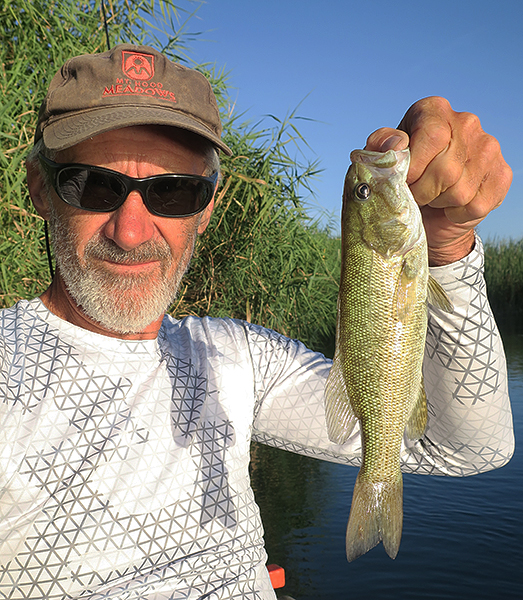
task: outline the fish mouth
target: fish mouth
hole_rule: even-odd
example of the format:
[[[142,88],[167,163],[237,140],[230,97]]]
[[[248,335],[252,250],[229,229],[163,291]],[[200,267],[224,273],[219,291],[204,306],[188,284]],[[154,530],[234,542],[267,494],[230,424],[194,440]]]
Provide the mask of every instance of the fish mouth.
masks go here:
[[[358,163],[363,165],[373,173],[380,172],[382,176],[387,176],[386,170],[394,170],[400,173],[407,173],[410,160],[410,152],[408,148],[398,151],[390,150],[386,152],[380,152],[365,150],[353,150],[350,155],[350,159],[352,163]]]

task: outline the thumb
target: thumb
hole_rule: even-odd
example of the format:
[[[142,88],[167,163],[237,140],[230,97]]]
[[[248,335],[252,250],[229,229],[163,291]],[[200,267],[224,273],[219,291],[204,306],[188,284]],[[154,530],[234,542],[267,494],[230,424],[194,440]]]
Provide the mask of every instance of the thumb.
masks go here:
[[[385,152],[389,150],[403,150],[407,148],[409,144],[409,136],[403,131],[391,128],[385,127],[377,130],[368,137],[365,148],[367,150],[381,152]]]

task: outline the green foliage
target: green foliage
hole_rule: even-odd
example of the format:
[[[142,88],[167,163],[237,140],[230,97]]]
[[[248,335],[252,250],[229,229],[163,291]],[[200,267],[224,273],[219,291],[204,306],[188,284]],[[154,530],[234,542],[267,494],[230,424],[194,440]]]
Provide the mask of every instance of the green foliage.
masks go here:
[[[324,347],[325,341],[334,335],[339,262],[338,249],[339,243],[309,220],[298,193],[300,182],[306,182],[315,172],[314,165],[300,166],[288,153],[292,123],[291,119],[264,131],[243,126],[229,127],[226,139],[235,154],[232,159],[223,159],[223,181],[210,227],[201,239],[192,267],[186,279],[187,288],[174,310],[179,314],[193,313],[242,318],[273,328],[287,335],[301,339],[314,347]]]
[[[195,66],[210,78],[218,98],[227,142],[235,156],[222,160],[223,179],[211,225],[199,241],[196,254],[179,298],[172,310],[176,316],[191,314],[245,318],[301,339],[313,347],[324,348],[334,337],[340,242],[309,220],[300,194],[317,170],[316,164],[302,164],[300,151],[303,141],[296,126],[298,119],[294,114],[283,121],[275,119],[270,125],[241,123],[230,108],[225,75],[203,65]],[[49,283],[41,219],[34,212],[26,191],[24,159],[31,145],[39,107],[54,72],[72,55],[107,50],[100,0],[0,0],[0,19],[2,42],[0,49],[0,162],[2,173],[0,182],[0,306],[8,306],[20,298],[31,297],[42,292]],[[186,45],[198,35],[187,32],[189,16],[169,0],[106,0],[111,45],[126,41],[152,45],[173,59],[189,62]]]
[[[521,300],[523,296],[523,241],[502,240],[497,242],[489,241],[485,243],[485,276],[489,299],[494,313],[501,327],[521,330],[523,323],[523,304]]]

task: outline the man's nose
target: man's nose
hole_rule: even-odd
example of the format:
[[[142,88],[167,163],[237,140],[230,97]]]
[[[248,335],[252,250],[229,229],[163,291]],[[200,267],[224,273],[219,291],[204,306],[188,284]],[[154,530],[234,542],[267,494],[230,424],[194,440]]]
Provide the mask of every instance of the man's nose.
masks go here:
[[[155,228],[153,220],[153,216],[148,210],[143,201],[141,194],[136,191],[132,191],[123,204],[115,211],[111,215],[105,226],[104,231],[105,236],[113,241],[124,250],[129,251],[150,240],[154,236]]]

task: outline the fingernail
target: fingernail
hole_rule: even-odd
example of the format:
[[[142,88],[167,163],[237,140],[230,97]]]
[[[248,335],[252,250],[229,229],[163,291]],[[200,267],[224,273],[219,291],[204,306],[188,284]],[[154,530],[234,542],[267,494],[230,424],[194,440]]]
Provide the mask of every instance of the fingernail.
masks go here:
[[[385,140],[382,144],[379,151],[384,152],[394,149],[399,143],[403,141],[402,137],[397,135],[393,135]]]

